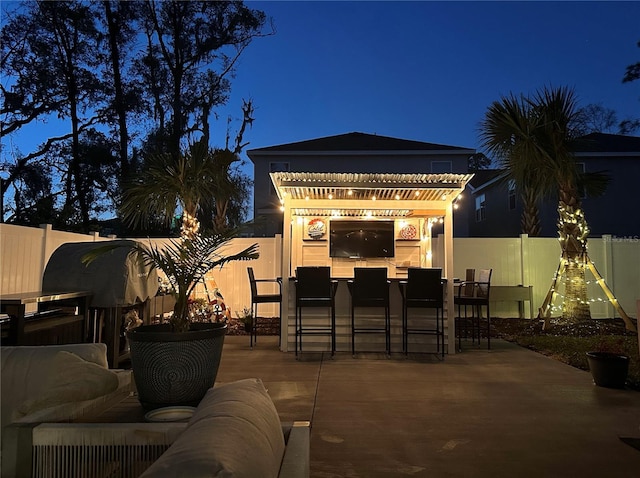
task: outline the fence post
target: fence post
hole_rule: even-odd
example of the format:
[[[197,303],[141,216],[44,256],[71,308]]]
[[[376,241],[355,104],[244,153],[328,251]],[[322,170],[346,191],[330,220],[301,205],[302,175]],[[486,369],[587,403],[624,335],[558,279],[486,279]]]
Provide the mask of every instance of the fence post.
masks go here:
[[[39,228],[43,229],[42,250],[42,260],[40,270],[40,278],[44,277],[44,272],[49,258],[52,253],[50,244],[51,240],[52,224],[40,224]]]
[[[531,283],[530,272],[530,258],[529,249],[530,245],[529,238],[528,234],[520,234],[520,250],[521,272],[521,284],[528,287]]]
[[[613,267],[613,243],[611,235],[602,235],[603,247],[603,268],[600,272],[610,290],[615,291]],[[616,317],[616,311],[610,301],[606,301],[606,311],[607,317]]]

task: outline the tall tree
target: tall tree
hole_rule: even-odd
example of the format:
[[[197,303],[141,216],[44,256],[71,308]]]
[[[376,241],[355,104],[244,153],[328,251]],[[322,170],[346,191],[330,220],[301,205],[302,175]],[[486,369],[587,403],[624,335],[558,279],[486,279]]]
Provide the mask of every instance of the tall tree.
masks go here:
[[[225,101],[230,86],[225,76],[231,73],[239,56],[254,37],[259,36],[266,18],[263,12],[247,8],[242,2],[178,1],[161,1],[151,0],[145,3],[145,27],[149,44],[144,60],[138,64],[147,68],[147,78],[168,78],[164,94],[149,84],[148,92],[155,103],[155,114],[168,114],[169,118],[160,118],[161,124],[168,128],[168,152],[179,156],[182,139],[191,132],[202,131],[208,139],[208,117],[211,109]]]
[[[102,85],[96,73],[100,61],[95,20],[88,5],[78,1],[50,2],[38,1],[26,4],[26,12],[15,16],[2,28],[2,56],[1,65],[5,73],[16,78],[10,91],[3,90],[4,104],[2,111],[6,119],[2,125],[2,135],[7,134],[49,113],[56,113],[58,117],[69,121],[70,132],[58,138],[51,138],[37,151],[25,156],[26,161],[44,155],[56,142],[69,139],[71,143],[71,154],[68,166],[68,180],[65,186],[65,199],[67,208],[77,207],[83,228],[87,233],[89,226],[89,205],[83,195],[73,193],[74,188],[80,191],[82,180],[80,149],[80,134],[101,119],[94,112],[93,105],[102,101]]]
[[[161,153],[149,155],[141,172],[124,190],[121,212],[126,222],[133,227],[146,227],[159,222],[168,226],[179,208],[182,213],[182,227],[181,234],[186,237],[195,237],[199,231],[197,216],[204,203],[210,202],[214,196],[221,168],[215,161],[215,156],[204,141],[201,140],[192,144],[179,156],[169,153]]]
[[[494,154],[500,165],[508,170],[510,179],[514,180],[517,188],[520,192],[523,203],[523,210],[521,220],[522,232],[536,238],[540,232],[540,221],[538,204],[542,197],[550,192],[550,184],[542,181],[546,178],[537,171],[538,166],[535,159],[537,140],[535,136],[536,119],[532,114],[528,101],[524,98],[512,95],[491,104],[481,124],[481,142],[490,154]]]
[[[625,73],[623,77],[623,83],[635,81],[640,79],[640,61],[626,67]],[[640,47],[640,40],[637,44],[638,47]]]
[[[579,136],[585,135],[596,132],[601,133],[615,133],[624,135],[631,134],[640,128],[640,120],[629,118],[619,121],[616,111],[610,108],[607,108],[599,104],[590,104],[586,106],[578,109],[574,118],[572,126],[575,134]]]
[[[485,169],[489,169],[491,166],[491,159],[487,157],[483,152],[479,152],[472,155],[468,158],[468,167],[469,171],[476,171]]]
[[[110,118],[110,123],[116,125],[116,135],[119,140],[118,158],[120,165],[119,176],[124,179],[128,177],[130,170],[128,117],[130,113],[136,113],[142,110],[141,94],[134,75],[127,75],[129,72],[126,66],[133,66],[126,60],[134,61],[127,53],[133,47],[137,32],[138,23],[141,12],[141,4],[137,2],[127,2],[108,0],[103,0],[96,8],[97,15],[103,21],[108,54],[105,59],[105,85],[109,98],[105,107],[106,116]]]
[[[556,190],[558,196],[558,230],[562,254],[561,263],[565,272],[565,295],[562,307],[562,317],[566,320],[578,320],[590,317],[585,278],[585,268],[588,262],[587,247],[588,226],[583,212],[580,191],[581,180],[571,148],[574,135],[571,127],[576,113],[576,102],[574,92],[568,88],[545,88],[529,98],[510,96],[490,105],[482,124],[481,139],[485,147],[501,160],[522,191],[530,188],[530,194],[537,198],[543,197]],[[595,192],[606,184],[600,176],[593,176],[600,181],[592,181],[590,191]]]

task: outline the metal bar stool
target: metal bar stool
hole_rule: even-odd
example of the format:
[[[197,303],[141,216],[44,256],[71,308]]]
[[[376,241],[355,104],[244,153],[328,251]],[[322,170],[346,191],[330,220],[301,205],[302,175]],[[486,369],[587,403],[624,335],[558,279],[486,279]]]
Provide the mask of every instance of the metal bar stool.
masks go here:
[[[302,336],[307,335],[328,335],[330,339],[331,356],[335,354],[336,346],[335,296],[338,282],[331,280],[329,267],[297,267],[296,272],[295,284],[296,290],[295,335],[295,354],[298,358],[298,351],[302,352]],[[331,314],[329,324],[319,324],[317,318],[303,320],[302,314],[303,308],[329,308]]]
[[[258,320],[258,304],[271,303],[279,303],[279,318],[281,323],[282,297],[282,278],[270,279],[256,279],[252,267],[247,267],[250,284],[251,294],[251,301],[252,321],[250,329],[250,347],[253,348],[254,343],[257,343]],[[258,283],[277,283],[279,292],[270,294],[260,294],[258,291]]]
[[[400,283],[403,307],[402,319],[403,337],[403,352],[408,355],[408,337],[411,334],[432,335],[436,336],[436,353],[440,353],[443,359],[445,354],[444,331],[444,290],[442,278],[442,268],[409,268],[407,280]],[[408,312],[410,308],[429,309],[435,309],[435,321],[430,317],[414,318],[409,322]]]
[[[354,268],[354,279],[348,282],[349,289],[351,296],[351,324],[352,332],[351,336],[352,348],[352,354],[355,355],[355,335],[358,333],[384,333],[385,337],[385,350],[387,355],[391,354],[389,293],[390,283],[387,279],[387,268]],[[355,311],[356,307],[380,307],[384,308],[384,322],[382,326],[372,325],[370,322],[377,319],[373,318],[368,320],[369,324],[367,325],[356,326]]]
[[[464,321],[465,325],[465,333],[467,327],[471,327],[472,335],[472,341],[474,344],[476,335],[480,344],[480,330],[482,319],[482,308],[486,306],[487,316],[487,325],[486,332],[488,349],[491,349],[491,334],[490,307],[489,303],[490,297],[490,285],[492,269],[480,269],[477,281],[465,281],[460,284],[457,297],[454,298],[454,303],[457,307],[458,311],[458,316],[456,322]],[[462,327],[458,332],[458,347],[461,351]],[[471,293],[467,295],[462,293],[471,287]],[[467,307],[471,307],[471,315],[467,315]],[[464,307],[464,316],[460,313]]]

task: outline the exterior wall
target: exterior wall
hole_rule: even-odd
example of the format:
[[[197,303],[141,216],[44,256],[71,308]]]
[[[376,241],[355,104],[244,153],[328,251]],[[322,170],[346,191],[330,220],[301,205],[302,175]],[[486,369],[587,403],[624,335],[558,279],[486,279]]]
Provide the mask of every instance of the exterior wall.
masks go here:
[[[593,236],[600,236],[604,234],[610,234],[619,238],[630,237],[640,238],[640,209],[636,206],[635,201],[640,175],[640,157],[618,157],[612,156],[604,158],[595,157],[591,158],[578,157],[578,162],[585,162],[586,172],[606,171],[611,178],[603,197],[595,198],[586,197],[583,201],[586,218]]]
[[[632,204],[640,172],[640,157],[620,157],[612,156],[602,157],[578,155],[577,162],[585,164],[585,172],[606,172],[610,178],[605,194],[599,197],[585,197],[582,202],[591,237],[598,237],[609,234],[617,238],[640,238],[640,210]],[[469,237],[513,237],[521,232],[520,222],[522,202],[518,195],[516,211],[508,211],[508,193],[506,185],[497,183],[480,190],[477,194],[485,193],[487,209],[487,220],[480,222],[475,221],[475,195],[471,195],[464,205],[469,223]],[[557,237],[557,199],[547,199],[540,207],[541,237]]]
[[[357,154],[339,154],[323,155],[310,153],[300,154],[266,154],[257,152],[251,155],[254,166],[254,213],[258,222],[256,229],[256,236],[271,236],[282,233],[282,216],[279,211],[280,205],[269,176],[271,163],[288,163],[289,171],[298,172],[395,173],[431,173],[431,162],[436,161],[451,161],[452,169],[451,173],[468,173],[467,161],[469,154],[440,154],[436,153],[432,155],[404,154],[377,154],[373,155]]]
[[[430,267],[431,263],[426,258],[426,253],[429,247],[428,240],[404,240],[399,238],[399,232],[405,224],[411,223],[419,231],[423,231],[424,219],[400,220],[395,220],[395,256],[386,258],[365,258],[361,259],[339,258],[330,258],[330,244],[328,237],[328,230],[331,218],[323,218],[327,228],[327,232],[322,240],[306,240],[306,234],[307,221],[314,218],[298,218],[292,226],[292,238],[291,267],[290,276],[294,275],[297,266],[330,266],[332,270],[332,277],[339,278],[352,278],[354,267],[385,267],[388,271],[388,278],[407,277],[407,267]]]
[[[467,198],[462,204],[463,211],[456,211],[456,215],[464,216],[468,225],[467,235],[456,231],[455,237],[512,237],[517,236],[520,232],[520,220],[522,208],[521,200],[516,201],[516,208],[512,210],[509,209],[508,193],[508,187],[506,182],[498,182],[492,187],[485,188],[481,190],[476,194],[468,194]],[[480,221],[476,220],[476,197],[481,194],[485,194],[486,216],[484,220]]]
[[[464,278],[466,268],[492,268],[492,285],[533,285],[534,311],[542,304],[558,266],[560,253],[557,238],[530,238],[525,235],[517,238],[454,238],[454,277]],[[49,226],[44,229],[0,224],[0,267],[2,279],[0,293],[7,294],[39,290],[44,267],[52,252],[62,243],[104,240],[97,237],[51,230]],[[588,241],[590,257],[628,315],[633,316],[636,310],[636,302],[640,296],[640,239],[605,237]],[[230,263],[221,270],[214,271],[213,276],[233,313],[250,306],[250,293],[246,267],[253,267],[257,278],[274,278],[283,276],[280,270],[282,241],[279,237],[250,239],[240,238],[232,240],[231,247],[242,248],[254,243],[259,243],[260,258],[254,261]],[[616,316],[610,303],[597,300],[606,298],[593,279],[588,287],[591,298],[597,301],[591,304],[592,317],[599,318]],[[433,267],[444,267],[444,236],[433,237]],[[499,303],[492,307],[492,317],[517,317],[517,304]],[[277,316],[277,305],[261,305],[260,314]],[[313,260],[321,262],[328,254]]]

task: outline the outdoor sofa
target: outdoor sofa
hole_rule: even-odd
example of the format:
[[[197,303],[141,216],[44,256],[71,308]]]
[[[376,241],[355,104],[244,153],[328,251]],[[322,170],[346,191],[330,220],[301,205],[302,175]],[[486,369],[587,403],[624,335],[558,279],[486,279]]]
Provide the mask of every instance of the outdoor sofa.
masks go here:
[[[107,349],[105,344],[89,344],[1,347],[0,358],[1,394],[0,400],[2,437],[1,448],[2,478],[30,476],[31,458],[32,430],[41,423],[60,422],[70,422],[95,415],[119,402],[131,393],[131,371],[107,369]]]
[[[188,423],[42,423],[32,427],[22,437],[23,462],[20,473],[6,476],[30,476],[40,478],[92,478],[106,476],[154,478],[184,476],[193,477],[305,478],[309,476],[310,422],[281,423],[274,405],[263,384],[259,379],[251,378],[215,386],[208,391]]]

